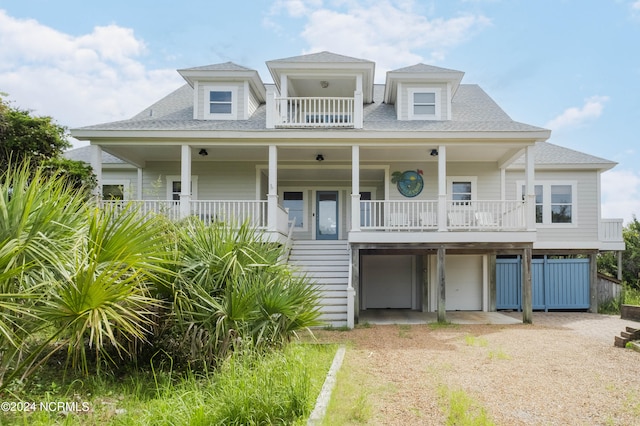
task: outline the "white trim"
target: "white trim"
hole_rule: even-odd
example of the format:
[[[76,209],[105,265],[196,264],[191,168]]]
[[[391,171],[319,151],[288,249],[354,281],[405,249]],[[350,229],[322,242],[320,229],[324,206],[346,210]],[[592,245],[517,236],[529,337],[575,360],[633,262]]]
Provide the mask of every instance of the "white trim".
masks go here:
[[[536,180],[533,185],[534,187],[539,186],[543,186],[543,198],[542,202],[543,210],[543,223],[535,223],[535,227],[539,229],[550,228],[576,228],[578,225],[578,206],[577,191],[578,181],[572,180]],[[551,186],[558,186],[560,185],[571,186],[572,195],[571,210],[572,210],[570,223],[552,223],[551,208]],[[523,195],[522,188],[526,183],[522,180],[516,181],[517,199],[522,199]]]
[[[177,175],[166,175],[166,188],[167,200],[172,200],[173,198],[172,184],[176,181],[182,181],[181,176]],[[198,175],[191,175],[191,200],[198,200]]]
[[[213,120],[238,120],[238,115],[239,102],[238,93],[238,86],[218,85],[207,85],[203,87],[203,115],[204,119]],[[210,112],[210,91],[223,92],[231,92],[231,113],[219,113],[215,114]]]
[[[408,89],[408,100],[407,104],[408,110],[408,120],[441,120],[441,95],[442,89],[433,87],[420,87],[418,88],[412,88]],[[434,104],[435,110],[435,114],[414,114],[414,94],[433,93],[435,99]]]

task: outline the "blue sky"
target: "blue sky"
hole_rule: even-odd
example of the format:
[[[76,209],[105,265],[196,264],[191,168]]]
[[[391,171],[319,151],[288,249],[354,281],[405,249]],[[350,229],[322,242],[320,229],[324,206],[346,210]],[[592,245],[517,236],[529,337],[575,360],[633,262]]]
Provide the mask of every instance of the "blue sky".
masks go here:
[[[603,174],[603,217],[623,217],[627,223],[634,214],[640,216],[640,154],[634,125],[640,121],[640,0],[449,0],[427,1],[403,0],[259,0],[214,1],[194,0],[149,2],[112,0],[105,2],[61,0],[0,0],[0,89],[14,105],[33,110],[35,114],[53,116],[58,123],[72,128],[130,117],[184,83],[176,69],[231,61],[258,70],[264,82],[271,82],[264,61],[326,50],[376,62],[376,82],[383,82],[386,71],[422,62],[466,72],[463,82],[478,84],[515,120],[552,129],[550,142],[618,162],[617,168]]]

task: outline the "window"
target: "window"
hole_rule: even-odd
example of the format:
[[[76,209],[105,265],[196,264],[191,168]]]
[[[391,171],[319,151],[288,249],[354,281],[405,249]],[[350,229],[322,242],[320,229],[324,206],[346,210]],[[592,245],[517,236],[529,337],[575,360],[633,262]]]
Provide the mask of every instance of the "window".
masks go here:
[[[372,226],[371,205],[370,203],[360,203],[360,222],[361,226]],[[360,192],[360,200],[370,201],[372,198],[372,193],[369,191],[365,192]]]
[[[231,114],[232,110],[232,91],[209,91],[209,114]]]
[[[102,184],[102,196],[103,200],[124,200],[124,185],[114,184]]]
[[[182,188],[182,184],[180,176],[167,176],[167,200],[179,201]],[[192,176],[191,187],[191,192],[192,200],[197,200],[197,188],[198,176]]]
[[[301,229],[305,228],[304,201],[304,193],[301,191],[285,191],[283,194],[283,201],[282,203],[284,208],[288,208],[289,214],[289,220],[294,222],[294,227]]]
[[[572,223],[572,189],[571,185],[551,185],[550,189],[551,195],[551,223]]]
[[[234,86],[204,86],[204,119],[223,120],[234,120],[237,118],[238,104],[238,88]]]
[[[129,180],[125,179],[119,180],[107,179],[102,182],[102,199],[106,201],[111,200],[128,200],[130,197],[129,193],[131,189]]]
[[[449,198],[456,206],[469,205],[476,199],[477,177],[467,177],[461,176],[457,177],[453,176],[447,178],[447,185],[449,189]]]
[[[576,182],[550,182],[548,183],[537,183],[535,186],[535,212],[537,224],[576,224],[574,205],[575,206]],[[524,201],[526,193],[525,185],[520,183],[520,195]]]
[[[441,113],[440,108],[440,89],[420,88],[422,89],[417,89],[409,90],[409,120],[440,120]]]
[[[435,99],[435,93],[414,93],[413,107],[413,111],[414,115],[435,115],[436,106]]]

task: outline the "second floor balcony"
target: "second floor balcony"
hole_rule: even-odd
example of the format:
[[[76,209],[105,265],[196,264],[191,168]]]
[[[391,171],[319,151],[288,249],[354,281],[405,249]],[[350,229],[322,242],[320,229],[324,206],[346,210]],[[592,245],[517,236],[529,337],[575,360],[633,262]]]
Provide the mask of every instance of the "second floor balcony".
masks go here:
[[[362,94],[356,91],[353,97],[282,97],[270,92],[267,97],[267,128],[363,128],[363,111]]]

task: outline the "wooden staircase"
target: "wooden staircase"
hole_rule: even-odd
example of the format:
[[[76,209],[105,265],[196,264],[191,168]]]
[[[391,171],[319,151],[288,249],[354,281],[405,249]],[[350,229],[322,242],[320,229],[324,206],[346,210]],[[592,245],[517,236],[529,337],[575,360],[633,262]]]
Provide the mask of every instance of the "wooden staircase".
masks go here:
[[[347,325],[347,289],[349,277],[349,269],[350,255],[347,241],[337,240],[326,241],[308,240],[299,240],[293,242],[289,257],[289,263],[302,274],[306,274],[321,292],[321,320],[332,326],[337,327]]]
[[[615,336],[614,346],[624,348],[628,345],[626,344],[635,340],[640,340],[640,329],[636,329],[631,327],[626,327],[626,330],[621,332],[619,336]]]

